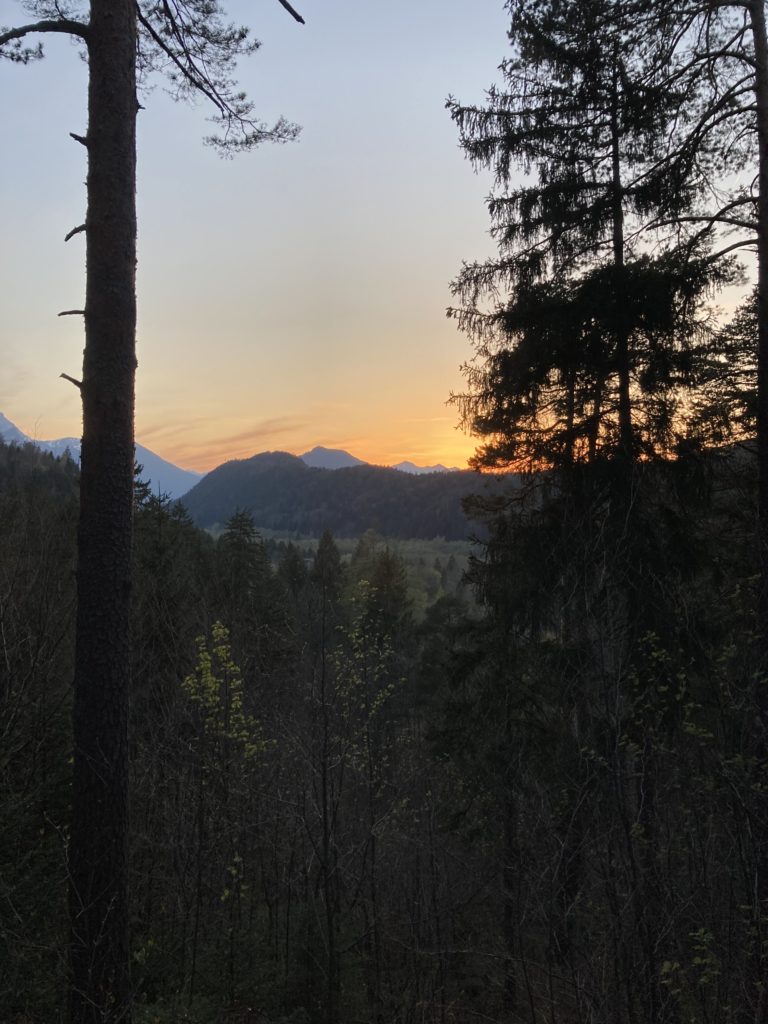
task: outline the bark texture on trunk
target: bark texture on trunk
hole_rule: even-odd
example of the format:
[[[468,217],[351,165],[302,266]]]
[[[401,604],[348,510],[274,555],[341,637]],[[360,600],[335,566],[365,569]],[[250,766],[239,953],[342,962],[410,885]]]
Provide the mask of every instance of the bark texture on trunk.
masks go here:
[[[768,40],[763,0],[751,0],[748,6],[755,52],[755,104],[758,147],[758,179],[759,185],[757,209],[758,267],[758,388],[757,399],[758,497],[757,540],[759,567],[758,619],[759,657],[756,676],[757,731],[755,747],[760,771],[765,772],[768,761],[768,645]],[[766,797],[762,793],[758,795],[755,835],[755,861],[754,952],[751,958],[752,1005],[745,1011],[752,1024],[763,1024],[768,1018],[766,999],[768,960],[766,956],[766,920],[768,916],[768,835],[766,831]]]
[[[70,1024],[100,1024],[130,1020],[130,991],[127,892],[128,770],[128,698],[130,678],[130,612],[134,439],[136,213],[135,208],[136,18],[133,0],[92,0],[89,37],[88,204],[86,223],[87,267],[84,364],[82,386],[83,424],[77,582],[78,600],[74,692],[74,764],[72,821],[69,853],[71,936]]]
[[[759,483],[758,520],[760,563],[760,598],[759,602],[760,630],[763,636],[763,657],[768,653],[768,44],[764,6],[762,0],[752,0],[750,11],[755,51],[755,97],[759,167],[758,171],[759,193],[757,209],[758,265],[758,449]],[[763,701],[762,708],[764,723],[768,709]]]

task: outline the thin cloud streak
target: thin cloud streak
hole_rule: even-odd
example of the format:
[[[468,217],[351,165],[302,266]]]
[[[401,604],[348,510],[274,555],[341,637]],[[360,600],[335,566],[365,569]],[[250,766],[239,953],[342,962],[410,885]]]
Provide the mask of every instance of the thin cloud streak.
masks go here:
[[[250,422],[242,417],[198,416],[192,419],[162,423],[156,419],[139,432],[139,440],[167,459],[186,468],[206,472],[227,461],[248,458],[266,450],[277,448],[298,455],[317,446],[344,450],[361,459],[375,465],[391,465],[408,460],[420,465],[466,466],[467,459],[475,447],[475,442],[456,428],[452,415],[384,419],[375,431],[363,430],[319,432],[317,426],[324,419],[313,406],[311,413],[276,416]]]
[[[271,438],[293,434],[306,430],[306,421],[294,417],[287,416],[267,419],[255,423],[247,428],[230,433],[220,434],[209,440],[204,440],[194,436],[195,432],[186,440],[164,446],[164,457],[203,471],[207,471],[224,462],[234,459],[251,457],[264,449],[264,444]]]

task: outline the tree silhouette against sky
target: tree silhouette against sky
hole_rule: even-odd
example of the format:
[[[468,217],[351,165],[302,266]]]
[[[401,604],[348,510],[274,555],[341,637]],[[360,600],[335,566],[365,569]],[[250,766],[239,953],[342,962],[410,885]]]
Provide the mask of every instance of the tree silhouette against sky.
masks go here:
[[[294,139],[299,129],[282,119],[270,127],[255,119],[253,104],[236,88],[235,61],[259,48],[246,29],[226,22],[218,0],[161,0],[157,3],[128,0],[92,0],[87,12],[78,5],[39,0],[29,6],[39,21],[0,31],[0,57],[25,64],[44,56],[41,43],[28,42],[41,34],[64,33],[82,42],[88,59],[88,126],[85,136],[72,135],[88,153],[86,220],[66,237],[86,233],[86,290],[84,308],[63,313],[84,316],[85,340],[82,380],[67,377],[81,392],[83,413],[77,579],[77,616],[74,686],[72,823],[69,843],[71,988],[70,1017],[72,1024],[130,1021],[131,999],[127,879],[128,798],[128,701],[130,681],[130,616],[134,446],[134,392],[136,361],[136,150],[137,84],[154,71],[163,71],[178,98],[203,95],[213,107],[216,133],[205,140],[225,153],[247,150],[265,141],[285,142]],[[278,0],[297,21],[303,21],[287,0]]]

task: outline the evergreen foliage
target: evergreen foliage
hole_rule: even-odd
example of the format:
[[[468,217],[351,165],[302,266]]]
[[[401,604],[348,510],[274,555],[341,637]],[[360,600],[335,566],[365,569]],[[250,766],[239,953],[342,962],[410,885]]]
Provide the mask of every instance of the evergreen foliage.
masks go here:
[[[249,515],[237,513],[217,541],[197,529],[175,503],[145,493],[137,508],[131,856],[134,985],[138,1020],[248,1020],[255,1012],[272,1021],[441,1020],[449,1016],[599,1022],[732,1020],[751,1007],[751,973],[758,952],[752,904],[757,851],[752,842],[753,799],[763,775],[748,739],[754,710],[750,648],[750,503],[756,481],[751,458],[691,450],[676,460],[640,463],[634,477],[637,510],[629,532],[611,512],[615,491],[610,464],[599,461],[572,468],[567,489],[542,472],[504,501],[485,503],[490,540],[473,556],[471,575],[481,603],[471,613],[458,595],[438,596],[414,623],[410,577],[390,543],[368,532],[345,559],[328,532],[311,560],[289,544],[275,569]],[[62,1005],[66,875],[62,868],[68,773],[74,499],[59,496],[68,467],[17,449],[15,484],[2,490],[4,759],[0,787],[3,833],[0,912],[3,999],[10,1020],[54,1020]]]
[[[357,537],[370,528],[391,538],[464,539],[473,529],[462,511],[461,500],[468,491],[479,487],[492,490],[499,484],[492,479],[478,481],[474,473],[460,472],[414,475],[383,467],[362,466],[332,470],[310,468],[295,456],[279,453],[262,453],[249,459],[228,462],[209,473],[184,498],[184,504],[198,525],[209,527],[225,523],[237,509],[247,509],[259,528],[319,538],[327,527],[338,537]]]
[[[614,0],[532,3],[510,2],[512,56],[502,63],[503,87],[491,87],[484,107],[448,101],[469,160],[493,171],[496,189],[487,202],[499,257],[464,266],[452,289],[463,305],[449,311],[476,342],[476,360],[467,366],[468,392],[454,396],[466,425],[488,442],[475,453],[475,466],[521,469],[557,466],[619,452],[627,459],[671,451],[680,397],[693,374],[695,346],[707,318],[698,310],[704,290],[732,279],[733,267],[709,260],[704,239],[684,230],[701,182],[699,175],[667,154],[670,134],[681,130],[694,115],[695,84],[679,85],[674,37],[657,31],[653,5]]]

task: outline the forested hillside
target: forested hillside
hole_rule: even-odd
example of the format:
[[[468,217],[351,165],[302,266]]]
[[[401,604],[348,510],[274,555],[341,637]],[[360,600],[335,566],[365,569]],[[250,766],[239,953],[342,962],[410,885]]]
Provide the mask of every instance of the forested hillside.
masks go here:
[[[238,509],[248,509],[259,527],[317,537],[327,528],[340,537],[356,537],[371,528],[388,537],[462,540],[480,527],[468,521],[462,509],[462,500],[470,491],[497,492],[506,487],[490,474],[486,480],[471,472],[438,473],[411,475],[389,468],[364,465],[332,470],[308,467],[301,459],[283,452],[272,452],[226,463],[206,475],[182,500],[196,524],[206,527],[223,524]]]
[[[137,1021],[271,1021],[536,1019],[541,1003],[556,1007],[556,1020],[727,1020],[722,1008],[742,1001],[757,947],[750,905],[754,856],[749,809],[759,768],[746,740],[752,723],[750,567],[754,462],[694,453],[673,462],[646,464],[636,475],[632,534],[610,512],[614,477],[608,464],[572,478],[579,491],[553,493],[544,476],[493,508],[491,542],[470,573],[487,611],[470,613],[459,592],[436,589],[417,623],[402,562],[387,544],[369,534],[344,562],[328,533],[310,558],[286,543],[274,568],[248,514],[233,516],[217,541],[195,527],[181,508],[142,492],[137,496],[132,705],[132,928]],[[0,986],[4,1020],[56,1020],[66,969],[60,950],[65,932],[75,504],[71,466],[29,450],[0,449],[16,461],[2,488],[2,708]]]

